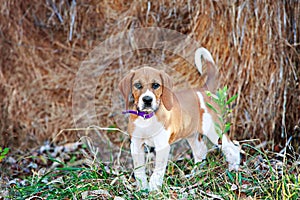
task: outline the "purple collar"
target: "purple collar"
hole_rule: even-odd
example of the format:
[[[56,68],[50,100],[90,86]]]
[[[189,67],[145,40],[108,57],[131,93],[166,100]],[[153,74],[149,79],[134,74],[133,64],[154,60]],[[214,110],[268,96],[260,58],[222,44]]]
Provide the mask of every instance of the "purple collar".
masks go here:
[[[122,114],[126,114],[130,113],[128,114],[132,114],[145,118],[143,119],[148,119],[154,116],[154,112],[152,112],[148,114],[146,112],[140,111],[129,110],[127,111],[123,111]]]

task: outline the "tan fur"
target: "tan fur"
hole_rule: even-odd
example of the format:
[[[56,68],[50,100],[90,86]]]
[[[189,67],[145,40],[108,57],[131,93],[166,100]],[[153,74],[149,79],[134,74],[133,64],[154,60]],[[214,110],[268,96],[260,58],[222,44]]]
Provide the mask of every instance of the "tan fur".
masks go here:
[[[173,91],[173,84],[171,78],[163,71],[158,70],[149,67],[145,67],[131,72],[121,80],[119,87],[125,99],[126,109],[134,110],[139,112],[154,113],[153,117],[149,119],[144,119],[132,113],[129,118],[128,131],[131,137],[131,152],[135,169],[135,175],[138,187],[144,189],[157,190],[162,184],[171,144],[181,139],[186,138],[193,152],[195,163],[200,162],[205,158],[208,148],[207,140],[202,140],[201,134],[208,138],[213,144],[218,145],[218,141],[219,137],[216,133],[214,123],[219,121],[217,114],[206,106],[207,101],[217,108],[213,101],[205,93],[206,89],[214,90],[216,83],[215,79],[217,72],[210,52],[204,48],[198,48],[195,54],[195,63],[199,72],[202,72],[202,57],[205,60],[207,79],[205,87],[196,89],[188,89],[180,91]],[[239,148],[233,144],[226,134],[222,139],[222,150],[229,164],[229,170],[238,170],[240,161]],[[148,184],[144,163],[145,165],[143,144],[154,145],[156,152],[155,168]]]
[[[172,91],[173,85],[171,78],[164,72],[149,67],[145,67],[134,71],[132,71],[120,81],[119,87],[126,100],[132,93],[134,101],[131,108],[127,101],[125,107],[136,111],[136,107],[139,96],[147,90],[153,91],[157,98],[157,99],[161,99],[161,105],[156,112],[156,116],[158,117],[159,121],[163,122],[166,129],[171,130],[170,144],[180,139],[185,138],[196,132],[202,133],[202,117],[203,109],[201,109],[198,97],[196,92],[201,92],[205,101],[214,104],[210,98],[205,94],[204,89],[188,89],[176,92]],[[134,128],[133,121],[138,117],[135,115],[130,115],[128,130],[129,134],[131,134]],[[151,85],[154,81],[160,83],[162,87],[159,89],[154,91],[151,87]],[[134,88],[134,84],[138,82],[142,83],[143,89],[139,91]],[[208,109],[208,112],[213,116],[213,120],[218,121],[216,114],[212,110]]]

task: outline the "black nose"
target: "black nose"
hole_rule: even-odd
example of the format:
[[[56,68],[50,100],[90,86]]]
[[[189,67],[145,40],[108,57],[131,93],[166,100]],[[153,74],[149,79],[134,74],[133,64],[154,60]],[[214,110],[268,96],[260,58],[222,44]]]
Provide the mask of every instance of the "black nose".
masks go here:
[[[153,98],[149,96],[144,96],[142,99],[145,104],[151,104],[153,100]]]

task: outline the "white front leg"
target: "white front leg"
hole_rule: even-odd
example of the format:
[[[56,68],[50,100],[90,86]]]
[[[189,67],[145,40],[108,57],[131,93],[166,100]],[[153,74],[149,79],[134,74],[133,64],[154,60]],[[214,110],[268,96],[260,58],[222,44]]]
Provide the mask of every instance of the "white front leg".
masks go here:
[[[164,148],[157,150],[156,151],[156,155],[155,168],[152,175],[151,174],[150,183],[150,191],[157,190],[159,190],[162,185],[165,172],[168,161],[169,154],[170,150],[170,146],[169,144],[164,147]]]
[[[131,152],[133,160],[134,168],[134,173],[138,188],[143,190],[145,189],[149,189],[149,183],[148,185],[147,177],[145,171],[145,158],[144,145],[142,140],[133,138],[131,141]]]

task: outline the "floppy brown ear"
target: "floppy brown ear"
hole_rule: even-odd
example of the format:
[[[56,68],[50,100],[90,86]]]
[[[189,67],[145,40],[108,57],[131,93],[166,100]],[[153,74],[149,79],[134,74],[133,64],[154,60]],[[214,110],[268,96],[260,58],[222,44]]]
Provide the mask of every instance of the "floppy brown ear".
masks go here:
[[[173,95],[172,91],[173,87],[173,83],[169,75],[168,75],[164,72],[162,70],[160,75],[162,80],[163,85],[162,83],[163,88],[162,93],[162,94],[161,98],[164,105],[167,110],[170,111],[172,109],[173,105]]]
[[[131,98],[132,93],[131,95],[132,89],[132,82],[133,76],[136,74],[134,73],[136,72],[132,71],[124,77],[120,82],[119,85],[119,89],[121,92],[125,100],[126,111],[128,109],[129,105],[130,102],[132,97]]]

